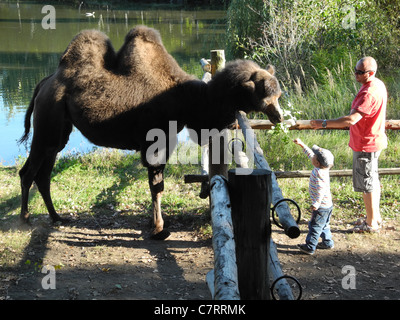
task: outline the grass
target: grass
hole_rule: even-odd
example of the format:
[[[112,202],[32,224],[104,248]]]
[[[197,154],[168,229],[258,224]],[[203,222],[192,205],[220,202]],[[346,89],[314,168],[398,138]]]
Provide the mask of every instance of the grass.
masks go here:
[[[71,214],[89,211],[94,208],[111,207],[119,211],[131,211],[135,213],[149,213],[151,204],[147,176],[147,169],[142,166],[139,154],[127,154],[121,151],[109,149],[100,149],[96,151],[82,155],[70,155],[57,160],[52,175],[52,196],[54,204],[59,213],[67,213]],[[195,185],[183,184],[183,174],[193,172],[198,172],[196,166],[188,165],[183,167],[167,165],[165,172],[166,177],[165,186],[165,193],[163,197],[164,209],[167,213],[177,214],[179,210],[197,210],[205,201],[198,201],[195,193]],[[18,215],[20,197],[19,178],[17,172],[21,166],[19,163],[16,167],[0,167],[0,175],[3,182],[0,189],[0,196],[2,200],[0,206],[0,217],[5,218]],[[32,214],[39,214],[48,212],[35,186],[31,190],[31,194],[29,203]]]

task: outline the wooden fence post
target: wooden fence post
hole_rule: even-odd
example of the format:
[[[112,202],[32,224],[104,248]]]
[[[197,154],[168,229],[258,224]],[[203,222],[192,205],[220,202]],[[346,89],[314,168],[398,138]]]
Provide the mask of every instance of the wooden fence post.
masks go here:
[[[270,216],[271,196],[272,189],[271,182],[271,171],[260,169],[249,169],[241,168],[240,171],[233,169],[228,172],[229,179],[228,183],[232,209],[232,219],[234,231],[239,289],[241,300],[251,299],[269,300],[270,296],[269,283],[268,260],[271,230]]]
[[[225,57],[224,50],[211,50],[210,54],[211,56],[211,73],[213,77],[217,71],[223,69],[225,66]]]
[[[209,151],[209,177],[210,181],[214,175],[221,175],[227,178],[228,174],[228,165],[225,161],[226,154],[228,149],[227,146],[227,130],[223,130],[222,133],[210,138]],[[225,57],[224,50],[213,50],[209,53],[211,54],[211,72],[212,76],[219,70],[223,69],[225,66]],[[216,149],[212,147],[212,140],[215,144],[219,142],[219,150],[213,150]],[[218,153],[217,155],[214,153]],[[216,140],[219,139],[219,141]]]

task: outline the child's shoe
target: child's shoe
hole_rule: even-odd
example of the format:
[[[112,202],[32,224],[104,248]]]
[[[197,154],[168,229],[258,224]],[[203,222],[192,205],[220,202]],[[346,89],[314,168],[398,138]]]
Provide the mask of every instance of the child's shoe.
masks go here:
[[[326,250],[333,249],[334,247],[334,245],[330,246],[329,246],[322,242],[321,242],[317,244],[317,249],[328,249]]]
[[[300,249],[299,250],[308,255],[313,255],[314,253],[314,251],[308,248],[306,244],[299,244],[296,246]]]

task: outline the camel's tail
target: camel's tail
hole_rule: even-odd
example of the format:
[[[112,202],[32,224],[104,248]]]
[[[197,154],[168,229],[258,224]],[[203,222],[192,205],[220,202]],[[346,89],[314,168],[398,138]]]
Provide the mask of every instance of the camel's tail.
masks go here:
[[[25,131],[23,135],[18,141],[19,144],[26,143],[27,139],[28,141],[30,131],[31,123],[30,119],[34,109],[35,103],[35,99],[42,85],[51,75],[47,77],[46,77],[40,81],[40,82],[36,87],[28,108],[25,115],[24,123]]]

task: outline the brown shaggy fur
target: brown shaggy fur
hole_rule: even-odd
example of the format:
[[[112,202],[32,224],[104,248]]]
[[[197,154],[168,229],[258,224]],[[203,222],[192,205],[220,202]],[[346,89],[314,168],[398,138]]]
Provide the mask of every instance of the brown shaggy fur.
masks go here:
[[[163,46],[159,33],[155,30],[144,26],[139,26],[129,32],[121,49],[116,53],[107,36],[100,32],[91,30],[81,32],[73,39],[60,59],[59,67],[54,74],[42,80],[36,88],[25,118],[25,133],[21,141],[27,140],[30,129],[30,118],[34,112],[34,133],[29,157],[20,172],[22,193],[21,219],[27,223],[29,217],[28,206],[29,189],[34,180],[54,221],[61,220],[53,206],[50,194],[50,175],[58,152],[62,150],[67,142],[73,126],[77,127],[93,144],[109,147],[141,151],[143,164],[148,167],[149,183],[153,201],[154,229],[153,234],[155,238],[164,239],[169,234],[163,227],[160,204],[161,194],[163,190],[163,172],[165,164],[149,164],[146,158],[146,151],[153,142],[146,140],[146,135],[152,128],[160,128],[168,135],[169,121],[177,121],[179,131],[186,125],[200,134],[201,129],[223,129],[234,121],[236,110],[251,111],[261,111],[267,114],[274,123],[282,121],[282,114],[277,101],[280,95],[280,89],[272,67],[264,70],[253,62],[241,60],[230,63],[207,84],[204,83],[185,73]],[[177,138],[166,146],[168,156],[173,150]]]
[[[67,91],[73,98],[73,104],[81,106],[84,117],[88,119],[93,123],[104,121],[146,102],[163,92],[178,84],[194,78],[182,71],[176,62],[166,51],[161,41],[160,35],[157,31],[143,27],[139,27],[130,31],[126,37],[125,43],[116,54],[107,36],[100,32],[93,30],[83,31],[74,38],[61,58],[57,77],[68,87]],[[80,88],[85,88],[84,92]]]

